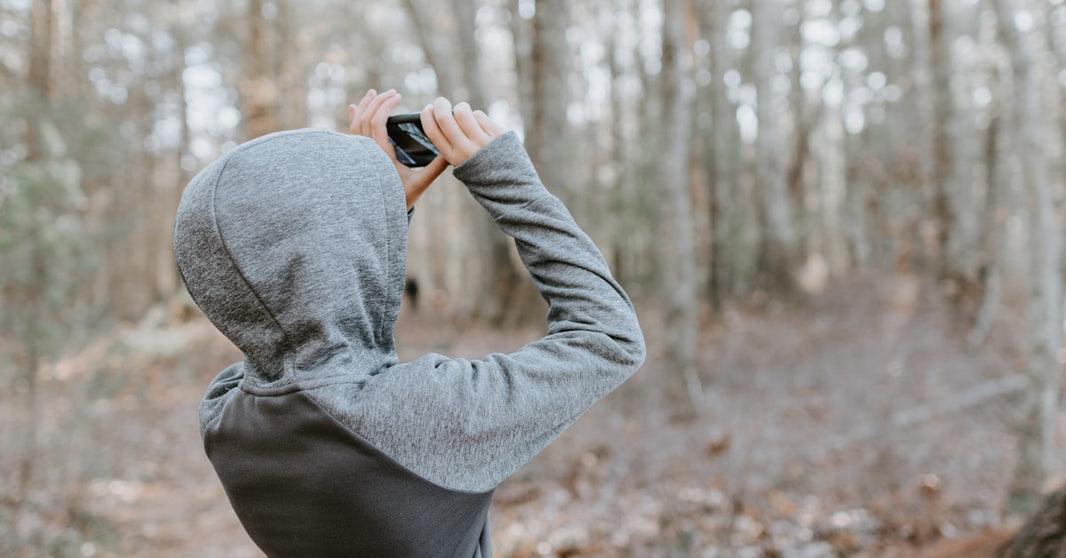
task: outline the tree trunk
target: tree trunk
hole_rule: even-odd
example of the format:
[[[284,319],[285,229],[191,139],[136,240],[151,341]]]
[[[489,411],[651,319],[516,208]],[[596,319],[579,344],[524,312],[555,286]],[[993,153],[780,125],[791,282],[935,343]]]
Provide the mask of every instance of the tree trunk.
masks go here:
[[[27,308],[25,328],[21,339],[24,351],[21,376],[18,382],[22,394],[24,425],[21,432],[23,437],[18,471],[19,475],[17,487],[16,502],[19,508],[26,503],[32,490],[34,471],[37,465],[38,435],[40,420],[40,406],[39,379],[42,356],[41,336],[45,333],[41,321],[41,315],[45,310],[38,288],[31,288],[22,294]],[[35,229],[30,238],[24,239],[29,243],[32,256],[31,265],[34,277],[43,283],[48,277],[42,252],[41,242]]]
[[[532,97],[522,101],[533,106],[522,111],[525,122],[525,144],[538,173],[548,188],[567,202],[567,151],[565,87],[567,73],[566,56],[566,4],[560,0],[537,1],[532,41],[531,88]],[[502,237],[488,216],[479,216],[476,226],[481,245],[482,269],[486,283],[477,315],[493,325],[525,323],[542,316],[543,303],[528,277],[515,267],[511,242]],[[470,35],[469,41],[465,38],[460,41],[464,52],[480,48],[473,42],[473,32],[461,24],[458,33]],[[512,3],[512,30],[517,34],[524,27],[517,3]],[[523,65],[521,43],[516,36],[516,64],[521,82]],[[474,25],[474,12],[461,10],[458,14],[469,27]],[[479,79],[470,83],[479,88],[473,95],[482,99],[486,97]],[[479,73],[476,64],[466,69],[467,77]]]
[[[936,165],[934,147],[935,95],[932,77],[932,46],[930,42],[930,26],[928,14],[928,0],[910,0],[903,10],[909,17],[910,27],[901,37],[910,47],[909,66],[910,80],[903,82],[911,84],[905,94],[914,101],[909,120],[914,133],[910,142],[914,173],[913,182],[917,191],[913,198],[918,209],[914,219],[910,243],[915,247],[913,260],[917,268],[939,270],[939,248],[926,241],[923,231],[930,222],[936,227],[942,226],[936,219],[934,208],[937,191],[937,186],[934,179]]]
[[[951,178],[952,154],[949,136],[949,126],[952,110],[952,99],[950,83],[950,64],[949,40],[944,35],[943,8],[941,0],[929,0],[928,5],[931,82],[933,95],[932,151],[934,164],[932,177],[934,193],[933,210],[937,228],[937,245],[941,255],[940,259],[941,265],[939,272],[942,277],[948,278],[952,272],[948,254],[951,233],[953,228],[951,208],[948,193],[950,189],[948,182]]]
[[[531,311],[540,301],[539,296],[530,280],[518,268],[512,255],[512,242],[500,230],[487,212],[477,211],[474,217],[474,234],[478,241],[484,287],[481,292],[489,295],[480,297],[477,307],[477,317],[493,325],[526,321],[539,314]],[[488,96],[480,68],[481,58],[481,47],[477,41],[476,26],[476,5],[470,0],[452,0],[453,12],[456,18],[456,39],[463,64],[459,67],[467,98],[472,106],[486,110]]]
[[[1059,235],[1049,176],[1048,162],[1044,154],[1044,116],[1040,101],[1039,83],[1034,59],[1033,36],[1019,32],[1014,24],[1015,7],[1013,0],[995,0],[999,33],[1010,52],[1015,92],[1013,122],[1018,137],[1014,143],[1028,202],[1029,218],[1028,244],[1032,248],[1029,257],[1028,346],[1026,369],[1029,381],[1018,437],[1018,459],[1007,505],[1012,512],[1027,515],[1036,509],[1043,484],[1054,456],[1055,421],[1057,416],[1061,368],[1057,358],[1061,340],[1062,288]]]
[[[608,69],[611,79],[611,152],[609,156],[614,168],[613,178],[616,185],[611,193],[613,218],[606,224],[611,230],[613,265],[615,276],[624,283],[632,282],[639,284],[638,261],[645,254],[641,249],[642,236],[633,230],[632,224],[639,219],[637,163],[640,143],[631,139],[638,136],[634,131],[642,114],[631,109],[633,100],[625,95],[623,83],[627,77],[631,77],[632,68],[622,65],[618,51],[630,45],[620,42],[626,31],[616,19],[611,19],[613,27],[608,36],[607,49]],[[634,9],[629,0],[612,3],[610,8],[621,12]]]
[[[914,102],[885,102],[884,107],[887,165],[883,204],[888,230],[885,257],[891,259],[891,270],[910,273],[920,262],[921,244],[920,224],[925,205],[921,197],[925,189],[922,161],[928,156],[920,151],[926,143],[923,129],[911,120],[921,111],[923,89],[919,88],[922,66],[917,63],[917,55],[922,49],[921,42],[914,40],[913,10],[912,1],[887,3],[881,17],[883,22],[878,36],[880,48],[884,50],[886,85],[891,84],[899,88],[901,96]],[[890,28],[898,32],[890,52],[884,43],[885,31]]]
[[[698,281],[692,223],[689,141],[691,137],[691,100],[687,90],[686,63],[684,51],[687,47],[684,25],[688,11],[688,0],[665,0],[662,54],[662,133],[659,175],[663,190],[660,203],[664,248],[661,252],[663,277],[660,287],[664,304],[665,336],[668,340],[667,357],[673,372],[684,385],[694,412],[699,413],[703,405],[703,392],[697,366],[698,322],[699,308],[697,286]]]
[[[531,158],[546,185],[565,202],[570,202],[573,194],[568,187],[569,165],[569,140],[567,114],[569,99],[567,82],[569,49],[566,35],[568,15],[568,3],[563,0],[537,0],[533,23],[532,52],[532,103],[531,120],[527,121],[525,143]]]
[[[978,243],[981,253],[978,265],[978,277],[981,301],[973,325],[967,339],[971,346],[977,347],[985,340],[999,307],[1002,287],[1002,250],[1004,239],[1005,219],[1000,217],[1000,212],[1005,209],[1001,192],[1005,191],[1009,184],[1007,148],[1004,144],[1006,133],[1002,124],[1004,114],[1008,112],[1007,100],[1011,98],[1002,85],[998,85],[994,96],[988,128],[985,134],[984,156],[985,164],[985,194],[979,218]],[[994,67],[991,72],[996,82],[1002,84],[1005,76]]]
[[[996,551],[995,558],[1060,558],[1066,554],[1066,486],[1045,497],[1037,510],[1025,523],[1017,533]]]
[[[455,34],[459,48],[460,58],[463,62],[460,67],[462,78],[462,93],[465,93],[465,99],[474,107],[488,111],[487,98],[487,93],[481,69],[481,47],[477,39],[476,26],[477,1],[473,0],[451,0],[452,11],[456,19]]]
[[[270,23],[264,15],[265,0],[249,0],[247,15],[248,38],[245,50],[245,66],[247,70],[241,85],[241,112],[245,130],[246,139],[252,139],[279,130],[280,124],[277,77],[272,70],[274,57],[273,40]]]
[[[522,122],[529,123],[533,121],[533,70],[532,66],[533,50],[531,23],[528,18],[524,17],[520,6],[523,0],[509,0],[508,5],[510,12],[510,28],[513,38],[515,62],[515,71],[517,78],[517,95]]]
[[[188,117],[188,96],[184,78],[184,71],[187,67],[186,52],[188,41],[184,25],[171,23],[170,30],[175,42],[174,48],[177,60],[169,77],[169,86],[174,90],[177,97],[180,128],[180,137],[173,156],[177,175],[166,197],[170,208],[171,216],[176,211],[185,186],[191,180],[195,160],[191,152],[191,136]],[[165,295],[172,295],[179,292],[184,286],[175,266],[168,261],[164,267],[168,276],[165,280],[161,281],[160,287]],[[163,252],[169,261],[172,257],[172,228],[168,226],[167,235],[168,248]],[[176,9],[193,9],[189,6],[180,6]],[[173,17],[177,14],[167,14]]]
[[[25,322],[18,340],[22,342],[24,352],[18,384],[22,392],[24,425],[22,429],[23,440],[20,449],[16,501],[20,507],[27,499],[31,490],[36,460],[39,417],[39,390],[38,381],[43,350],[43,337],[42,315],[45,311],[41,290],[48,277],[48,269],[42,253],[45,249],[35,226],[26,241],[31,258],[30,262],[31,276],[35,278],[35,286],[17,294],[22,298],[27,309]],[[31,33],[27,84],[31,95],[43,99],[39,114],[50,115],[50,102],[54,94],[51,72],[53,53],[53,19],[54,6],[52,0],[34,0],[31,13]],[[42,164],[47,154],[42,146],[40,123],[33,119],[26,127],[25,143],[28,149],[25,162],[32,164]]]
[[[952,70],[951,50],[954,34],[949,32],[946,25],[946,9],[942,0],[928,0],[930,59],[932,77],[933,109],[932,151],[934,164],[932,177],[934,197],[932,207],[937,233],[937,248],[939,252],[939,276],[946,281],[949,298],[956,303],[961,303],[966,294],[974,292],[975,271],[966,262],[967,240],[962,228],[962,221],[956,197],[959,179],[955,170],[956,160],[958,156],[956,143],[962,139],[952,136],[956,110],[953,99],[951,74]]]
[[[53,101],[66,97],[77,87],[76,83],[80,78],[75,66],[81,53],[74,51],[74,25],[72,8],[73,0],[52,0],[51,42],[53,54],[49,70],[53,91]]]
[[[34,93],[42,98],[51,100],[54,95],[52,73],[52,51],[54,19],[53,0],[33,0],[31,15],[31,32],[29,57],[28,83]],[[29,148],[34,149],[32,143]]]
[[[1057,90],[1059,99],[1066,98],[1066,81],[1062,77],[1066,71],[1066,31],[1062,23],[1066,18],[1066,6],[1061,5],[1050,10],[1049,19],[1050,24],[1046,26],[1048,41],[1052,52],[1053,72],[1059,76]],[[1059,105],[1058,109],[1060,145],[1066,145],[1066,110]],[[1066,165],[1060,165],[1059,181],[1066,184]]]
[[[303,23],[296,12],[300,8],[290,0],[273,0],[279,11],[275,21],[278,38],[276,73],[278,77],[278,97],[277,106],[279,129],[294,129],[308,126],[308,109],[307,105],[308,87],[308,77],[305,69],[301,63],[300,54],[306,52],[310,46],[301,41],[298,31]]]
[[[796,241],[793,219],[793,212],[787,190],[785,171],[783,126],[779,100],[773,90],[773,79],[776,74],[774,58],[780,31],[780,2],[776,0],[760,0],[753,3],[751,48],[754,65],[754,77],[757,99],[756,182],[760,223],[762,227],[758,250],[759,286],[775,294],[789,296],[795,293],[794,269]]]
[[[789,42],[788,46],[791,59],[789,104],[791,105],[792,143],[788,158],[785,182],[789,196],[796,209],[796,227],[798,234],[798,246],[802,245],[799,256],[805,257],[811,251],[807,245],[811,236],[807,230],[805,201],[806,197],[806,189],[804,177],[806,165],[810,155],[810,135],[815,113],[807,108],[806,96],[801,84],[801,69],[800,58],[803,46],[803,39],[801,30],[805,20],[805,2],[798,2],[794,8],[797,12],[795,23],[788,32]]]
[[[708,203],[710,231],[709,250],[709,270],[706,296],[715,312],[722,310],[723,300],[730,288],[728,278],[729,248],[732,244],[729,240],[729,217],[732,212],[728,211],[730,200],[735,199],[732,185],[734,180],[731,162],[738,154],[735,147],[738,143],[735,136],[736,120],[723,77],[728,65],[728,50],[725,44],[725,30],[731,7],[730,2],[709,0],[702,0],[699,7],[700,23],[705,39],[710,42],[709,65],[710,81],[707,94],[710,98],[711,132],[705,143],[706,149],[704,158]]]

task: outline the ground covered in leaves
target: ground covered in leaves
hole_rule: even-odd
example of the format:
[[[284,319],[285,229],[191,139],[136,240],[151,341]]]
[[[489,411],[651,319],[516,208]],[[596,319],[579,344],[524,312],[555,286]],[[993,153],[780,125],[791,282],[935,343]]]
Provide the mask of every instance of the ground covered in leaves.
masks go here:
[[[985,555],[1013,526],[1002,510],[1014,460],[1013,426],[1018,417],[1023,322],[1004,309],[985,342],[973,347],[966,342],[967,324],[914,277],[852,279],[793,307],[735,308],[709,319],[701,340],[702,400],[695,410],[663,366],[661,325],[653,307],[641,311],[651,353],[645,367],[497,491],[492,519],[497,556],[698,557],[936,557]],[[200,447],[196,417],[197,403],[211,376],[239,356],[201,317],[182,321],[162,310],[134,326],[123,327],[46,372],[41,388],[37,442],[28,483],[21,489],[15,472],[27,460],[17,441],[25,428],[25,407],[17,394],[0,398],[0,433],[6,449],[0,459],[0,556],[261,557],[240,528]],[[438,317],[404,310],[396,333],[402,360],[430,351],[468,358],[515,348],[538,334],[535,330],[496,332],[480,326],[457,327]]]

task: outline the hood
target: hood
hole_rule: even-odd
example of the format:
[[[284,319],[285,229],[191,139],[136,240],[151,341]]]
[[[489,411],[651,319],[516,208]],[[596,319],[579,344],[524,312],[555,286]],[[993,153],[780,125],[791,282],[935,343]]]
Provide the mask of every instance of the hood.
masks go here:
[[[245,379],[259,385],[292,383],[302,371],[325,367],[341,355],[345,370],[359,369],[371,373],[394,359],[393,330],[400,305],[405,269],[407,226],[405,199],[400,179],[388,156],[369,138],[316,130],[278,132],[243,144],[199,172],[185,189],[177,213],[174,235],[175,259],[190,295],[212,323],[245,354]]]

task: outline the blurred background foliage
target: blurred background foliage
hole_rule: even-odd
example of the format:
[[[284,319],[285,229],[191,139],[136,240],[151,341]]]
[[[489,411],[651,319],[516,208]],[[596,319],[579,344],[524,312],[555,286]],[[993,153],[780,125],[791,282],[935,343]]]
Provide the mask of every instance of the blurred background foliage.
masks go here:
[[[369,88],[397,88],[413,112],[438,95],[470,101],[521,134],[548,187],[566,202],[643,307],[654,309],[665,388],[693,418],[703,413],[712,371],[699,358],[699,337],[731,307],[795,307],[853,275],[915,276],[950,307],[972,345],[980,346],[1000,311],[1024,316],[1025,360],[1016,372],[1027,396],[1018,437],[1018,468],[1009,505],[1021,513],[1033,510],[1054,456],[1061,364],[1066,46],[1066,4],[1061,0],[289,0],[0,0],[0,383],[10,398],[10,425],[3,428],[3,503],[13,518],[30,506],[40,425],[52,403],[37,389],[46,368],[117,326],[158,315],[182,316],[190,313],[169,249],[173,215],[183,187],[196,171],[238,143],[275,130],[309,126],[346,130],[345,107]],[[447,323],[519,327],[541,304],[517,265],[511,245],[459,187],[444,183],[425,196],[411,233],[407,272],[425,306]]]

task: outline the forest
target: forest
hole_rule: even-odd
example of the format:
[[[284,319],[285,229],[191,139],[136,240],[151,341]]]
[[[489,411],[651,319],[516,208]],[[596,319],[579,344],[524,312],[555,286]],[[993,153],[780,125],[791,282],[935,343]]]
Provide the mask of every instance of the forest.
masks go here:
[[[636,303],[650,352],[642,369],[495,492],[493,543],[498,556],[715,557],[990,556],[1016,533],[1024,539],[1066,482],[1066,414],[1062,411],[1064,228],[1066,174],[1066,0],[191,0],[0,0],[0,359],[0,556],[261,557],[241,528],[202,451],[196,409],[210,378],[242,355],[198,312],[175,269],[171,235],[182,189],[198,171],[242,142],[279,130],[312,127],[348,132],[347,107],[370,89],[401,91],[401,112],[415,112],[438,96],[469,102],[520,135],[547,188],[567,205]],[[545,309],[511,242],[455,178],[448,174],[420,200],[408,233],[407,290],[395,335],[401,361],[432,351],[468,359],[513,350],[543,333]],[[1009,556],[1054,556],[1030,549]]]

